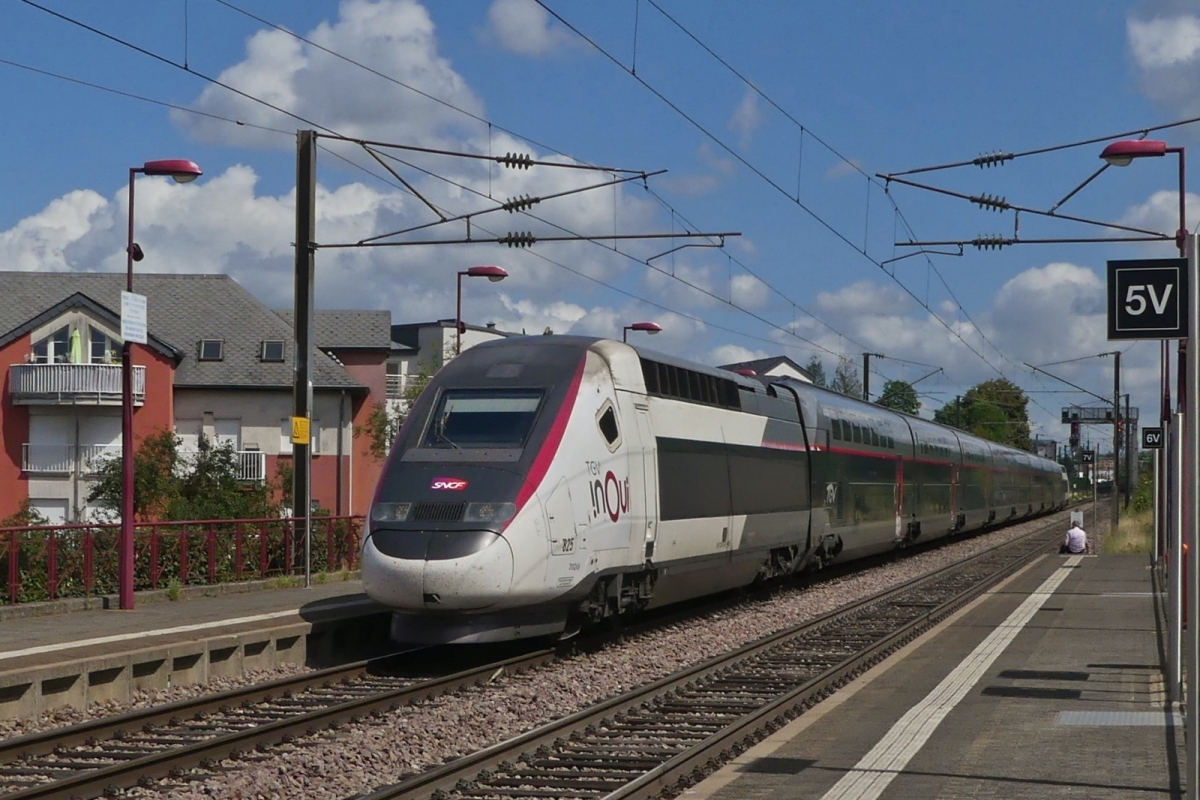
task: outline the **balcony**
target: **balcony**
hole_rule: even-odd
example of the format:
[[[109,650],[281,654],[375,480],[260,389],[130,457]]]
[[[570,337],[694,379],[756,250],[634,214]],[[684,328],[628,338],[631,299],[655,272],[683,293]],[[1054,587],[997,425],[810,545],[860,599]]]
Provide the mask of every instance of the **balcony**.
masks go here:
[[[97,364],[57,364],[16,364],[10,366],[10,394],[14,405],[121,405],[121,365]],[[143,405],[145,398],[145,366],[133,366],[133,397],[135,405]]]
[[[93,476],[107,459],[119,458],[122,450],[121,445],[89,445],[76,447],[72,445],[44,445],[24,443],[22,447],[22,469],[25,473],[40,475],[68,475],[77,474],[82,477]],[[237,480],[249,483],[264,483],[266,475],[266,454],[259,451],[236,451],[236,464],[235,469]],[[193,450],[179,450],[178,455],[180,465],[187,465],[197,452]]]
[[[403,399],[405,390],[409,382],[408,375],[394,374],[388,374],[386,377],[386,395],[388,399],[398,400]]]

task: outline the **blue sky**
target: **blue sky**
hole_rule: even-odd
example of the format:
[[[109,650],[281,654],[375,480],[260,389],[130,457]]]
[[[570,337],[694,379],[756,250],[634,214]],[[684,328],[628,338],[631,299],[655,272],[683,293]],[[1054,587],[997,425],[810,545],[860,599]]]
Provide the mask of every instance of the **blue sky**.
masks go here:
[[[538,158],[667,174],[540,204],[535,219],[499,212],[478,218],[476,232],[568,230],[583,235],[736,231],[723,248],[692,248],[653,258],[686,240],[593,243],[542,243],[525,252],[487,244],[320,251],[317,260],[320,308],[388,308],[398,323],[453,315],[455,270],[477,263],[498,263],[512,274],[503,284],[467,281],[464,316],[510,329],[615,336],[629,321],[656,320],[666,329],[648,345],[698,361],[720,363],[783,353],[802,363],[817,353],[831,373],[838,354],[884,353],[871,384],[945,370],[921,382],[926,414],[977,382],[1004,375],[1030,391],[1039,434],[1063,440],[1059,406],[1092,401],[1024,368],[1114,349],[1104,338],[1103,270],[1106,259],[1173,256],[1171,245],[1091,244],[1031,246],[886,262],[911,251],[896,240],[958,240],[1013,232],[1013,215],[980,210],[964,201],[894,184],[887,193],[875,174],[964,160],[988,151],[1024,151],[1154,126],[1199,114],[1200,7],[1194,2],[825,3],[617,0],[601,3],[519,0],[396,0],[286,3],[257,0],[132,0],[99,4],[38,0],[40,5],[150,52],[133,49],[20,1],[6,4],[0,36],[0,95],[8,122],[0,166],[0,252],[4,269],[123,270],[127,169],[150,159],[187,156],[202,165],[206,176],[188,187],[142,178],[137,193],[137,238],[148,254],[139,271],[230,273],[271,307],[290,307],[296,128],[308,126],[204,80],[206,75],[347,136],[474,153],[527,152]],[[360,149],[324,139],[319,162],[318,242],[348,242],[434,220],[432,212]],[[481,211],[515,195],[539,195],[607,181],[606,173],[544,168],[518,172],[463,159],[399,153],[394,169],[447,216]],[[1049,209],[1100,165],[1097,144],[1017,160],[995,169],[963,168],[912,176],[924,183]],[[1061,209],[1065,213],[1169,233],[1177,226],[1175,163],[1153,160],[1106,172]],[[1158,347],[1143,342],[1128,350],[1123,375],[1146,419],[1154,417]],[[1106,235],[1101,229],[1022,214],[1019,232],[1028,239]],[[1091,359],[1050,369],[1102,395],[1112,390],[1109,360]],[[288,29],[387,77],[338,59],[244,13]],[[1195,130],[1181,126],[1154,136],[1189,146]],[[461,239],[461,222],[425,237]]]

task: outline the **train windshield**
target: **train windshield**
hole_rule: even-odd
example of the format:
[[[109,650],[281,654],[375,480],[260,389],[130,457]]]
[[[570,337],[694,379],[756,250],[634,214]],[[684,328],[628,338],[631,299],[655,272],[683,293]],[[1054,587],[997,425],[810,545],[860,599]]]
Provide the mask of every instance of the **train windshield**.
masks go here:
[[[442,393],[425,437],[424,447],[461,449],[470,448],[523,448],[533,426],[544,395],[541,390],[449,390]]]

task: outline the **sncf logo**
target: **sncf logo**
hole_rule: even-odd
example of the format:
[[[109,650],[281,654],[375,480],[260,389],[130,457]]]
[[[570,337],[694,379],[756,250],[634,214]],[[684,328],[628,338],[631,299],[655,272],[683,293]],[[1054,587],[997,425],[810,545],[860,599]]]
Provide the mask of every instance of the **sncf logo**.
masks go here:
[[[431,485],[431,489],[436,490],[442,490],[459,491],[465,489],[468,485],[468,481],[463,479],[442,477],[433,478]]]

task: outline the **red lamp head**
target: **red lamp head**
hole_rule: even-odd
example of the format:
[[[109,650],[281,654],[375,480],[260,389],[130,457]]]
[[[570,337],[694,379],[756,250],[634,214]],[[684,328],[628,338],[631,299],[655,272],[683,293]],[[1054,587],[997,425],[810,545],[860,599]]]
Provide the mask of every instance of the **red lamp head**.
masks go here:
[[[628,328],[635,331],[645,332],[653,335],[659,333],[664,329],[658,323],[647,321],[632,323]]]
[[[471,267],[466,272],[467,276],[472,277],[486,277],[492,282],[498,282],[508,277],[508,272],[499,266],[485,265]]]
[[[1154,140],[1124,140],[1109,144],[1102,152],[1100,157],[1113,166],[1127,166],[1133,159],[1143,157],[1160,157],[1165,155],[1167,148],[1166,142]]]
[[[193,181],[202,174],[201,168],[192,161],[183,159],[169,159],[163,160],[147,161],[141,170],[145,175],[170,176],[176,183],[185,183]]]

